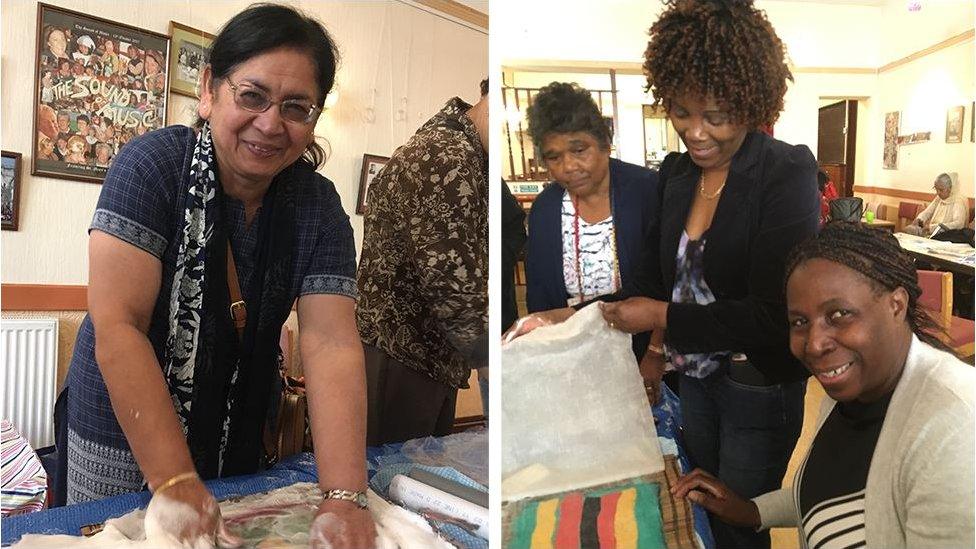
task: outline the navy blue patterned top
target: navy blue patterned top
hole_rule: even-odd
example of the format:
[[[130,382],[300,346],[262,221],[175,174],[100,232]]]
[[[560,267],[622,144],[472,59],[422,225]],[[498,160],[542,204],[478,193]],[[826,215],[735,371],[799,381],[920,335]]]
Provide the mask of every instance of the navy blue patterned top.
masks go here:
[[[114,160],[105,180],[90,229],[108,233],[159,258],[162,263],[161,283],[148,334],[158,360],[163,364],[170,305],[169,301],[181,235],[184,198],[192,181],[189,170],[196,138],[194,130],[184,126],[171,126],[147,134],[129,143]],[[79,330],[66,385],[70,392],[67,411],[69,450],[75,463],[91,462],[90,478],[74,479],[74,484],[91,486],[91,493],[78,493],[68,499],[94,499],[122,491],[131,491],[133,483],[142,480],[138,468],[131,460],[128,445],[115,417],[94,353],[95,337],[90,317],[86,316]],[[352,228],[333,183],[303,164],[291,172],[299,179],[297,195],[293,278],[290,287],[292,298],[309,294],[337,294],[356,299],[355,252]],[[228,198],[225,202],[225,216],[244,296],[252,295],[252,273],[257,253],[257,222],[245,228],[243,203]],[[114,460],[108,472],[104,460]],[[112,490],[111,483],[121,490]]]
[[[705,237],[698,240],[690,240],[687,232],[683,230],[676,257],[675,281],[671,301],[675,303],[696,303],[702,305],[714,302],[715,298],[703,276],[704,264]],[[726,351],[715,352],[680,354],[672,350],[670,354],[672,363],[678,371],[695,378],[704,378],[716,370],[724,362],[728,362],[731,353]]]

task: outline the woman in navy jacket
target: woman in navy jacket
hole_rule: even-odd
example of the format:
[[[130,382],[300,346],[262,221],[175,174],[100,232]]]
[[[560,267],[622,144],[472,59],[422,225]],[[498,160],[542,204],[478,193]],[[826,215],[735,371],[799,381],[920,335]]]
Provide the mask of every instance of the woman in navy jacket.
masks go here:
[[[620,290],[635,277],[644,235],[652,217],[658,216],[659,193],[656,173],[643,167],[610,158],[610,134],[598,108],[589,92],[573,84],[554,82],[540,90],[528,112],[530,133],[556,184],[549,184],[535,199],[530,214],[526,256],[527,306],[529,313],[562,308]],[[635,354],[639,360],[644,354],[649,340],[649,332],[636,334],[633,342]]]

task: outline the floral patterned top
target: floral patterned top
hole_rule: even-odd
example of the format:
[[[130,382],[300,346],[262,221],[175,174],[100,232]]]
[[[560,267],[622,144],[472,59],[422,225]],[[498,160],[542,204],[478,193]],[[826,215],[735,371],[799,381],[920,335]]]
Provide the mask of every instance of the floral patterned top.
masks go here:
[[[450,387],[466,387],[471,368],[482,366],[487,357],[488,202],[488,158],[472,121],[465,114],[471,106],[454,97],[396,152],[370,185],[358,279],[357,321],[362,341],[383,351],[406,366]]]
[[[671,301],[677,303],[695,303],[703,305],[714,302],[715,298],[704,278],[704,254],[706,242],[704,236],[699,240],[690,240],[687,232],[683,231],[676,256],[676,277]],[[720,365],[729,361],[732,354],[728,351],[680,354],[669,348],[672,363],[676,370],[695,378],[704,378],[718,369]]]

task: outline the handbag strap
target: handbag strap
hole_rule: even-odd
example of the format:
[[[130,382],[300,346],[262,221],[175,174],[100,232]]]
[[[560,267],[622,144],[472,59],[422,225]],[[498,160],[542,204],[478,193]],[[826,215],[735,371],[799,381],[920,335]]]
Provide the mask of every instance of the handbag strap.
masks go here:
[[[231,304],[229,308],[230,315],[238,335],[239,340],[243,340],[243,332],[246,325],[247,317],[247,309],[245,301],[243,300],[233,252],[228,238],[227,247],[227,278]]]

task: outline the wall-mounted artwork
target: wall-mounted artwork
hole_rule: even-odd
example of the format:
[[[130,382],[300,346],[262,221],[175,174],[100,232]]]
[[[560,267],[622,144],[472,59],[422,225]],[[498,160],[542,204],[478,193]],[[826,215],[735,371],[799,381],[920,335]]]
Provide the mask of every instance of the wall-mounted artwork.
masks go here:
[[[964,114],[965,110],[963,105],[948,109],[946,123],[946,135],[945,139],[946,143],[961,143],[964,124]]]
[[[885,114],[884,136],[883,169],[897,169],[898,145],[898,135],[900,127],[900,112],[891,112]]]
[[[169,38],[165,35],[41,3],[38,8],[34,127],[33,134],[32,174],[101,183],[113,159],[128,141],[151,130],[165,126],[168,81]]]
[[[170,90],[175,93],[195,98],[199,96],[198,84],[203,68],[207,61],[210,46],[214,38],[211,34],[171,21],[170,28],[173,55],[169,65],[170,81]]]
[[[361,173],[356,213],[361,215],[365,213],[367,206],[368,190],[372,181],[385,165],[389,161],[389,157],[369,154],[364,154]]]
[[[20,173],[21,169],[21,153],[2,151],[0,155],[0,172],[2,172],[2,183],[0,183],[0,229],[14,231],[18,230],[19,205],[21,181]]]

